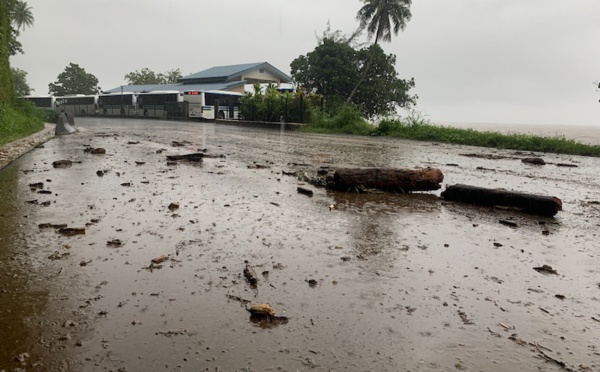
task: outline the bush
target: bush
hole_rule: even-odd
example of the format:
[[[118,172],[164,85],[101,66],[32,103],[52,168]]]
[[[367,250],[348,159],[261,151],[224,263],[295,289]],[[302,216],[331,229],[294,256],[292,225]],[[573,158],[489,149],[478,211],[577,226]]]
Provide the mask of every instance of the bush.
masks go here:
[[[0,144],[7,143],[27,136],[37,132],[44,128],[44,122],[49,119],[48,114],[37,108],[32,104],[24,100],[16,100],[14,105],[5,104],[0,104]]]
[[[363,118],[361,110],[355,105],[343,103],[331,106],[328,104],[326,110],[314,110],[311,114],[311,125],[303,130],[311,132],[328,133],[339,133],[352,134],[367,135],[371,134],[374,127]]]
[[[241,98],[240,117],[245,120],[256,121],[306,123],[310,122],[311,113],[314,109],[319,108],[322,102],[322,96],[315,94],[304,94],[303,92],[289,93],[291,92],[280,93],[273,87],[269,87],[265,93],[262,93],[260,85],[256,85],[254,93],[248,93]]]

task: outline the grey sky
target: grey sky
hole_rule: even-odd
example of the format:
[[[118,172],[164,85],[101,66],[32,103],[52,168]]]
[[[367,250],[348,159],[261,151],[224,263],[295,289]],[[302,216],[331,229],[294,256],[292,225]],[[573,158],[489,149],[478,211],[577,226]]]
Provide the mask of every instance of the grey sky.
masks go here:
[[[463,122],[600,125],[600,95],[593,83],[600,78],[600,0],[413,0],[413,17],[405,31],[383,46],[385,52],[397,54],[397,70],[402,78],[415,77],[419,111],[435,122]],[[70,62],[76,63],[97,77],[103,90],[124,84],[125,73],[147,67],[158,72],[178,68],[186,75],[217,65],[267,61],[288,74],[293,59],[312,50],[316,45],[315,33],[321,34],[330,20],[332,28],[348,33],[357,27],[355,16],[362,3],[357,0],[168,0],[28,0],[35,18],[35,27],[24,30],[20,39],[26,54],[12,57],[11,65],[28,71],[28,81],[38,95],[47,95],[49,86]]]

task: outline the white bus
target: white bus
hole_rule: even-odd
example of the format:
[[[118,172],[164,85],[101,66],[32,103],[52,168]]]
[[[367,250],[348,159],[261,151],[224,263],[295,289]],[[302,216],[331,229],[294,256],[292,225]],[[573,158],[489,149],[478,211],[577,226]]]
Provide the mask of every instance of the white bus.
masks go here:
[[[99,115],[118,116],[138,116],[137,94],[130,92],[125,92],[123,93],[114,93],[102,94],[98,96]]]
[[[56,108],[56,98],[53,96],[25,96],[23,98],[32,103],[37,107],[43,110],[51,111],[54,112]]]
[[[151,92],[138,93],[137,98],[138,109],[141,116],[168,119],[185,119],[185,116],[183,112],[183,93],[178,91],[153,91]]]
[[[233,92],[221,91],[186,91],[184,94],[184,101],[188,103],[188,119],[197,119],[214,120],[216,112],[216,118],[223,119],[237,119],[239,114],[240,100],[242,94]],[[215,104],[218,99],[219,107],[215,110]]]
[[[98,95],[75,95],[73,96],[66,96],[56,97],[56,106],[55,110],[57,113],[64,112],[70,114],[74,116],[83,115],[94,115],[98,114]]]

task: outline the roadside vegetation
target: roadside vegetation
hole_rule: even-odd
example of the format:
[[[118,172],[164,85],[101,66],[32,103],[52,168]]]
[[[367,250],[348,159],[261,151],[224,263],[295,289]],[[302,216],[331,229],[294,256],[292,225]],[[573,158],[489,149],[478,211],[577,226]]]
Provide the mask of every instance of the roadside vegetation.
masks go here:
[[[12,104],[0,103],[0,145],[25,137],[40,131],[44,128],[44,122],[50,120],[45,113],[37,108],[32,104],[24,100],[18,99]]]
[[[26,2],[17,0],[1,0],[0,5],[0,145],[35,133],[43,129],[45,120],[49,120],[44,113],[25,100],[17,98],[17,94],[13,80],[15,72],[19,73],[19,77],[24,79],[26,73],[21,70],[10,68],[9,57],[18,53],[23,53],[21,45],[17,40],[20,30],[33,25],[34,19],[30,8]]]
[[[322,112],[313,113],[311,125],[301,129],[303,132],[353,134],[379,136],[388,136],[406,139],[466,145],[493,148],[587,156],[600,157],[600,146],[584,144],[562,136],[555,136],[549,137],[515,133],[504,133],[489,131],[479,131],[472,129],[466,129],[435,125],[415,112],[404,118],[383,119],[378,124],[371,124],[364,119],[359,110],[347,105],[338,108],[335,113],[328,113]]]

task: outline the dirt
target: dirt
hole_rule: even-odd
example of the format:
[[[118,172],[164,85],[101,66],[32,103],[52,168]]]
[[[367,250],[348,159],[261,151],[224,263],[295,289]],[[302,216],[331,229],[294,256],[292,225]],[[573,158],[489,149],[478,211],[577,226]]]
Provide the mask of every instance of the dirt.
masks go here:
[[[574,164],[579,167],[542,167],[523,163],[512,152],[382,138],[317,135],[199,123],[129,120],[77,119],[78,133],[54,138],[13,162],[0,172],[0,289],[0,370],[130,371],[149,370],[182,371],[399,371],[526,371],[600,371],[600,262],[597,245],[600,216],[598,167],[600,159],[537,153],[548,162]],[[343,167],[363,166],[411,168],[432,166],[444,171],[444,184],[462,183],[560,197],[564,208],[554,218],[529,216],[510,210],[478,207],[439,200],[439,192],[404,194],[379,193],[361,194],[327,191],[304,182],[305,177]],[[257,317],[248,311],[253,304],[269,304],[276,316]],[[168,161],[167,156],[203,153],[202,161]],[[53,161],[71,160],[71,168],[53,168]],[[107,153],[94,155],[83,151],[87,148],[104,148]],[[66,236],[58,232],[66,226],[80,233]],[[298,188],[313,191],[312,198],[298,192]],[[249,267],[255,284],[248,282],[245,270]],[[40,184],[52,193],[38,194]],[[552,273],[537,272],[534,268],[552,269]]]

